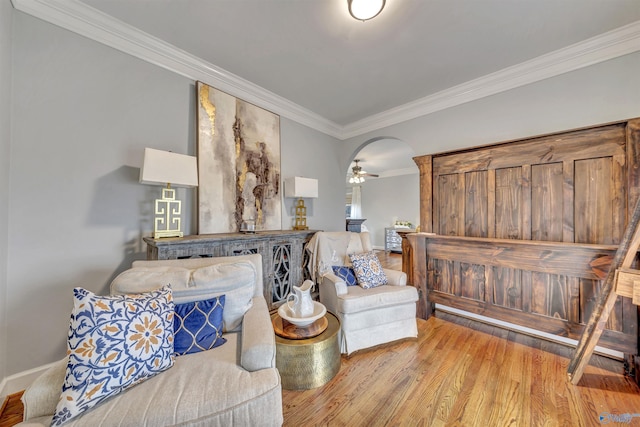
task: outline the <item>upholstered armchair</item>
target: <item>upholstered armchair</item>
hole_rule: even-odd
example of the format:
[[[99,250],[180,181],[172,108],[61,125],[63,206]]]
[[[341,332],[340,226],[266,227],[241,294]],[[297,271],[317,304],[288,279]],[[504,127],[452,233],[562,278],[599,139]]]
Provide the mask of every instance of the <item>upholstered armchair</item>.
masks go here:
[[[317,232],[306,247],[310,260],[308,267],[311,275],[319,286],[319,301],[326,306],[327,310],[335,314],[341,320],[341,353],[350,355],[354,351],[405,338],[417,338],[416,305],[418,294],[416,288],[407,285],[407,275],[403,272],[394,270],[382,269],[387,280],[386,284],[366,289],[357,284],[348,286],[343,273],[345,269],[333,268],[341,266],[352,267],[349,255],[371,252],[372,248],[368,232],[357,233],[353,232]]]

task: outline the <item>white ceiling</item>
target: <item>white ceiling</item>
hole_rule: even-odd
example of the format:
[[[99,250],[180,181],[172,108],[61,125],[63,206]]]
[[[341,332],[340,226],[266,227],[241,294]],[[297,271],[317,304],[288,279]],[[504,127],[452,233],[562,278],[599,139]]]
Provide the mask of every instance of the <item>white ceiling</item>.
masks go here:
[[[346,0],[81,0],[89,5],[308,109],[340,125],[345,125],[590,38],[640,19],[640,0],[388,0],[384,11],[373,20],[365,22],[356,21],[348,15]]]

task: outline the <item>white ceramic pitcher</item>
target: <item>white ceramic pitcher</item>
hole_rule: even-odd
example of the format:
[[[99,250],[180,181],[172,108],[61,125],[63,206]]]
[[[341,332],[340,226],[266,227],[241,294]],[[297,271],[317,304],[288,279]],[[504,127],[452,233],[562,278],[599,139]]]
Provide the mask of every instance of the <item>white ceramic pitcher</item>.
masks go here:
[[[293,291],[287,296],[287,304],[293,317],[303,318],[312,316],[314,312],[314,305],[311,296],[311,290],[313,286],[313,281],[307,280],[300,286],[293,286]]]

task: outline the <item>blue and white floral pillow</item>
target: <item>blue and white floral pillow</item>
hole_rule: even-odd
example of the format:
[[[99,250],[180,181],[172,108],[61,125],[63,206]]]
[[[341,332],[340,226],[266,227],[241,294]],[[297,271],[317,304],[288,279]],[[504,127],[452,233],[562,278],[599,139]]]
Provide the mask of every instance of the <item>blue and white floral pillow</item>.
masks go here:
[[[171,287],[167,287],[144,294],[132,295],[99,296],[82,288],[74,288],[74,305],[71,316],[68,343],[68,353],[69,359],[61,395],[51,425],[59,426],[110,397],[171,367],[174,362],[173,324],[174,316],[174,306]]]
[[[373,288],[377,286],[386,285],[388,282],[381,264],[376,254],[372,251],[359,254],[350,254],[349,256],[352,262],[355,275],[359,286],[365,289]]]

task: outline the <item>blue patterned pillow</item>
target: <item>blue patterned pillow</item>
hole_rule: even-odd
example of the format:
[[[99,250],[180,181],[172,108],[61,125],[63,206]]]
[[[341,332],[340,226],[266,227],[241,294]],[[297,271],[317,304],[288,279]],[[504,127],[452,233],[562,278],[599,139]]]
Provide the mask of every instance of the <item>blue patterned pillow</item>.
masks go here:
[[[177,304],[175,308],[176,315],[174,321],[174,350],[177,355],[183,355],[212,349],[225,343],[226,339],[222,337],[223,323],[223,312],[225,301],[225,295],[221,295],[210,299],[181,304]]]
[[[351,267],[343,266],[332,266],[332,269],[335,275],[344,280],[347,286],[357,286],[357,280],[355,276],[354,271]]]
[[[86,289],[74,288],[74,305],[71,316],[68,343],[68,362],[62,391],[51,426],[59,426],[110,397],[171,367],[174,362],[173,328],[174,308],[171,287],[166,287],[152,292],[135,295],[98,296]]]
[[[349,256],[352,262],[358,285],[365,289],[373,288],[377,286],[386,285],[388,282],[380,262],[376,254],[372,251],[359,254],[350,254]]]

